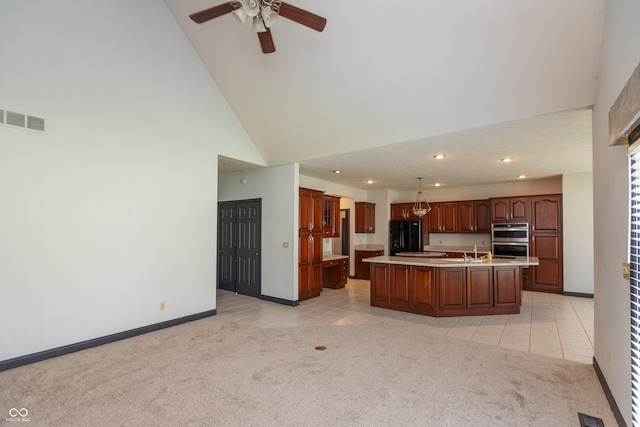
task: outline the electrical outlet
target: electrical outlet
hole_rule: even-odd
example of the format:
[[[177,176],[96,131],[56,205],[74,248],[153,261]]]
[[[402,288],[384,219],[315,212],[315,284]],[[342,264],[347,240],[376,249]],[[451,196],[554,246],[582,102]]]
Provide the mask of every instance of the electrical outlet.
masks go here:
[[[630,263],[623,262],[622,267],[622,272],[624,279],[629,280],[630,280]]]
[[[160,311],[165,310],[166,306],[165,302],[160,302],[160,310],[162,310]]]
[[[483,239],[482,243],[483,247],[485,245],[485,241]]]
[[[289,242],[283,242],[282,245],[283,248],[289,248]]]

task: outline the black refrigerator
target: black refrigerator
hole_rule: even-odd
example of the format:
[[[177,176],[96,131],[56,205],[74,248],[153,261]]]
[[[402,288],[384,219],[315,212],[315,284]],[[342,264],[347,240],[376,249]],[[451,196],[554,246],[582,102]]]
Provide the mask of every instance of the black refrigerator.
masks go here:
[[[400,252],[423,252],[422,235],[422,222],[419,220],[391,220],[389,228],[389,251],[391,256],[392,256]]]

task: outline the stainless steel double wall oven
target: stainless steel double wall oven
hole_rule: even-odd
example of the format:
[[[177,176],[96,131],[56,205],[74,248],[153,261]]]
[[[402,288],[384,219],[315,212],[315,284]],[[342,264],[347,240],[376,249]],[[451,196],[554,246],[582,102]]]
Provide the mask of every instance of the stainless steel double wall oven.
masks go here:
[[[511,258],[518,256],[529,256],[529,223],[493,223],[491,227],[492,254],[497,257]]]

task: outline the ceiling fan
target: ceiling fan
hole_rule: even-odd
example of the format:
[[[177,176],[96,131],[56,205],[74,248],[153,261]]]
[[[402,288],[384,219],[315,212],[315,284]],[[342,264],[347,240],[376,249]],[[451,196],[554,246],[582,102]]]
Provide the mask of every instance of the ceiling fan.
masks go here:
[[[326,19],[314,14],[281,1],[277,0],[241,0],[228,2],[188,15],[195,23],[202,23],[226,14],[233,13],[243,24],[251,17],[253,30],[257,33],[262,50],[264,54],[276,52],[271,34],[270,27],[276,22],[278,15],[320,32],[322,32],[326,24]]]

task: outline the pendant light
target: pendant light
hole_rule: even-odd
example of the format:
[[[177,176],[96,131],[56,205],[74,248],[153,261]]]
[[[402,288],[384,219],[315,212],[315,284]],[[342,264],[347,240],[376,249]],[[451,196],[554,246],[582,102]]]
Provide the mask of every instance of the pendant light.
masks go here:
[[[421,218],[429,212],[431,208],[422,192],[422,177],[418,177],[419,183],[419,190],[412,210],[415,215]]]

